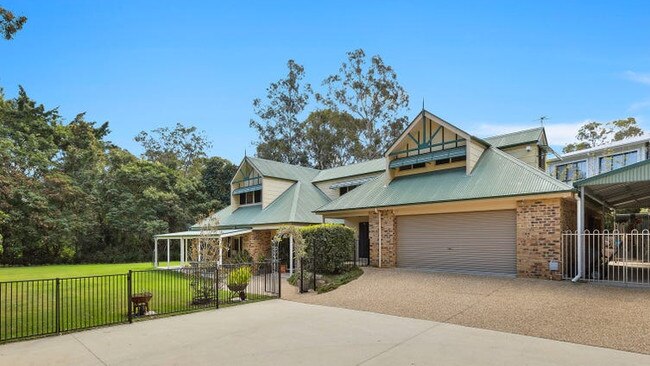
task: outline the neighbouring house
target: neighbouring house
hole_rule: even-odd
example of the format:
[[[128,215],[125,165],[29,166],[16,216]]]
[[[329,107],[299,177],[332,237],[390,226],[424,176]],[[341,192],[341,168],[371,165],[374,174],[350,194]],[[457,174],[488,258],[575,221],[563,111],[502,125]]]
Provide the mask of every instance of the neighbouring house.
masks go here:
[[[639,136],[586,149],[567,153],[558,158],[549,159],[547,171],[551,175],[564,182],[571,183],[583,179],[588,178],[639,162],[650,158],[650,136]]]
[[[160,234],[156,240],[179,240],[182,261],[187,259],[188,242],[208,235],[220,241],[219,262],[245,249],[255,260],[271,257],[271,239],[279,227],[289,224],[302,226],[326,222],[339,222],[354,228],[358,234],[356,257],[367,259],[371,266],[412,268],[439,271],[504,274],[540,278],[562,278],[560,271],[562,231],[577,229],[579,209],[590,218],[587,224],[597,228],[602,224],[599,208],[591,202],[580,206],[576,188],[545,173],[546,157],[551,150],[542,127],[486,138],[479,138],[426,111],[421,111],[380,159],[321,171],[252,157],[245,157],[231,183],[231,202],[229,206],[195,225],[188,232]],[[293,266],[292,243],[290,239],[279,245],[279,258],[291,270]]]

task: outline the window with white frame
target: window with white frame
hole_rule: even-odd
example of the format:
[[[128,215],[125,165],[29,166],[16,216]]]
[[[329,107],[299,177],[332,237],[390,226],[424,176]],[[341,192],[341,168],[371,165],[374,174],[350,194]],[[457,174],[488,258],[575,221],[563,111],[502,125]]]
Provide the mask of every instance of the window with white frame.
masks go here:
[[[575,162],[558,165],[556,166],[555,175],[556,178],[564,182],[570,182],[575,181],[586,178],[587,166],[587,161],[579,161]]]
[[[630,152],[616,154],[599,158],[599,173],[603,173],[623,167],[638,162],[638,155],[637,151],[632,151]]]

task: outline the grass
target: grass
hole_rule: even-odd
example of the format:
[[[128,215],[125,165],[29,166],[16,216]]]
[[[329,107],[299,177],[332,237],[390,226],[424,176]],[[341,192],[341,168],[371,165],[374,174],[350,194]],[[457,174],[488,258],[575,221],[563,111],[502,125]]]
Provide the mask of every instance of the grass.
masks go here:
[[[322,275],[319,281],[321,283],[316,290],[319,294],[328,292],[333,290],[356,279],[362,275],[363,271],[357,266],[350,266],[347,270],[340,274],[334,274]],[[297,272],[288,278],[288,282],[295,286],[299,286],[299,282],[300,274]],[[305,273],[305,281],[312,281],[311,273]],[[311,288],[311,284],[310,282],[309,288]]]
[[[56,278],[62,278],[59,282],[59,302],[60,332],[124,322],[128,321],[128,271],[133,269],[132,280],[132,293],[149,292],[153,295],[148,307],[158,315],[164,315],[188,312],[209,308],[217,308],[214,301],[198,304],[192,303],[197,293],[191,285],[199,280],[210,284],[211,280],[201,276],[191,276],[173,271],[153,270],[152,263],[132,263],[126,264],[66,265],[0,268],[0,341],[37,335],[56,333]],[[263,293],[259,283],[251,283],[247,289],[249,302],[272,298]],[[231,301],[237,295],[225,289],[219,289],[218,294],[220,306],[239,304]],[[148,316],[139,319],[152,318]]]
[[[124,274],[131,270],[146,270],[155,268],[151,262],[143,263],[129,263],[107,264],[90,264],[58,265],[27,266],[17,267],[0,267],[0,282],[26,280],[57,278],[76,277],[98,275]],[[171,266],[177,266],[181,262],[172,262]]]

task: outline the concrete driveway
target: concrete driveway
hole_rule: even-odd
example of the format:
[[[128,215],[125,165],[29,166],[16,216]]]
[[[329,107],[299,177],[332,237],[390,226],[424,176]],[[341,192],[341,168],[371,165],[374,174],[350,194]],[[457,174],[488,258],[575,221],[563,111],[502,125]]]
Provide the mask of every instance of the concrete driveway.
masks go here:
[[[650,364],[650,356],[554,341],[435,322],[330,307],[275,300],[234,307],[93,330],[56,337],[52,337],[0,346],[0,365],[281,365],[472,365],[633,365]]]
[[[283,298],[301,302],[361,310],[487,329],[628,351],[650,354],[650,289],[624,288],[592,284],[575,284],[568,282],[436,273],[389,269],[365,268],[364,273],[360,278],[332,292],[320,295],[310,294],[298,295],[294,288],[288,285],[283,286]]]

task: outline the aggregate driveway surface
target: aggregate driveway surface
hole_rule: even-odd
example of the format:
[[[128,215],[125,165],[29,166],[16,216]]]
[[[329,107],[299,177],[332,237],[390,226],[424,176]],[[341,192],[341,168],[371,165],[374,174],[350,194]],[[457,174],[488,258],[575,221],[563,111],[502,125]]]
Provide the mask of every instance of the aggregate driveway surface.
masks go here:
[[[283,298],[294,301],[353,309],[461,325],[628,351],[650,354],[650,289],[626,288],[593,284],[501,277],[451,274],[393,269],[380,269],[368,267],[360,278],[329,293],[317,295],[312,293],[299,295],[294,287],[283,283]]]
[[[8,344],[0,346],[0,365],[251,365],[473,365],[633,365],[650,364],[650,356],[467,327],[367,312],[278,300],[272,300],[239,306],[86,331],[62,336]]]

